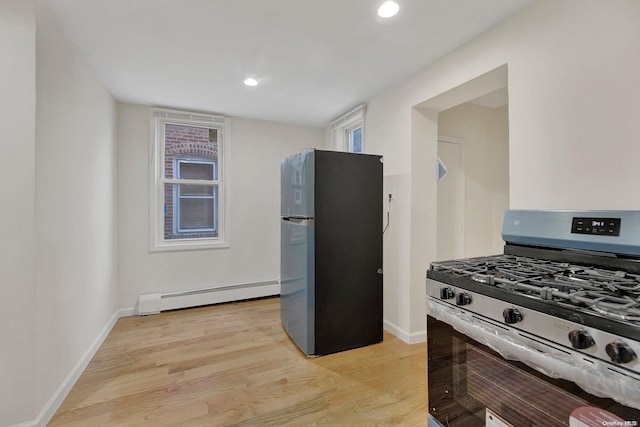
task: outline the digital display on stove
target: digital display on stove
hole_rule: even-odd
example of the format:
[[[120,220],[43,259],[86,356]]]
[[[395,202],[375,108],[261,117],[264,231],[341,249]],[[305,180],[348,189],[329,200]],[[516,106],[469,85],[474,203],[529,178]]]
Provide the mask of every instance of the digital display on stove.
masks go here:
[[[571,233],[595,235],[616,236],[620,235],[621,218],[596,218],[574,217],[572,223]]]

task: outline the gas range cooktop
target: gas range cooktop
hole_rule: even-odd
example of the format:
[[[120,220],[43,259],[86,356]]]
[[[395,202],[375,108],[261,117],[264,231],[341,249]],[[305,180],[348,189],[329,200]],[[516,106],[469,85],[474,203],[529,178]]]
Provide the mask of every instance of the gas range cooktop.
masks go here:
[[[509,292],[525,295],[531,298],[557,303],[580,310],[599,314],[612,319],[631,322],[640,325],[640,276],[620,270],[611,270],[594,267],[512,255],[498,255],[492,256],[432,263],[431,270],[448,274],[455,278],[466,278],[476,282],[474,288],[480,293],[483,286],[490,286]]]
[[[630,367],[640,374],[640,246],[640,211],[525,211],[509,210],[504,214],[503,237],[506,243],[505,254],[432,263],[427,273],[427,296],[441,302],[494,320],[527,333],[547,339],[562,346]],[[563,327],[568,334],[559,332]]]
[[[458,286],[467,292],[476,292],[506,302],[530,308],[536,311],[608,332],[640,342],[640,211],[527,211],[509,210],[504,213],[503,238],[506,242],[504,254],[466,259],[434,262],[427,273],[427,278],[443,283]],[[465,305],[466,296],[462,294],[459,306]]]

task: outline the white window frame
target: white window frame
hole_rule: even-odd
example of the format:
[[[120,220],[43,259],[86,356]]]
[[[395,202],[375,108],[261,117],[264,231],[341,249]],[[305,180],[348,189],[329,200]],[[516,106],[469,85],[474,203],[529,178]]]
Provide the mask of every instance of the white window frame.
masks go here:
[[[149,252],[225,248],[230,247],[229,201],[225,190],[228,184],[227,161],[230,143],[230,122],[229,118],[213,114],[189,112],[158,108],[152,108],[150,112],[150,129],[149,234]],[[216,129],[218,141],[217,180],[189,180],[188,184],[217,186],[217,237],[204,238],[164,239],[164,190],[165,184],[181,184],[183,180],[165,178],[164,130],[166,124],[172,124]]]
[[[337,119],[333,121],[331,125],[332,131],[331,140],[332,138],[332,148],[337,151],[353,152],[350,140],[350,132],[360,127],[362,128],[362,154],[366,153],[365,146],[365,114],[366,106],[363,104],[346,113]]]

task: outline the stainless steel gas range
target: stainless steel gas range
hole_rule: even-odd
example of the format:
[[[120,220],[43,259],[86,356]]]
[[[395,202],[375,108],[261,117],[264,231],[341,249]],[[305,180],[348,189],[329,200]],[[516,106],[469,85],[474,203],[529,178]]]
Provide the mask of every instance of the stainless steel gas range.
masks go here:
[[[569,426],[637,425],[640,421],[640,211],[541,211],[507,210],[503,223],[504,254],[491,256],[431,263],[426,282],[429,411],[443,425],[528,426]]]

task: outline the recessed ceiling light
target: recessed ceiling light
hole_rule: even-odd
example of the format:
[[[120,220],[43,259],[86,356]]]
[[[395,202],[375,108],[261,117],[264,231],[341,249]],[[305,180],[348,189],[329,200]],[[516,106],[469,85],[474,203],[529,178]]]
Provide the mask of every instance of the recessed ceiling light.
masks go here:
[[[381,5],[378,10],[378,15],[383,18],[388,18],[393,16],[397,14],[399,10],[399,4],[394,1],[387,1]]]
[[[244,84],[247,86],[249,86],[253,87],[258,85],[258,81],[254,78],[248,78],[244,80]]]

